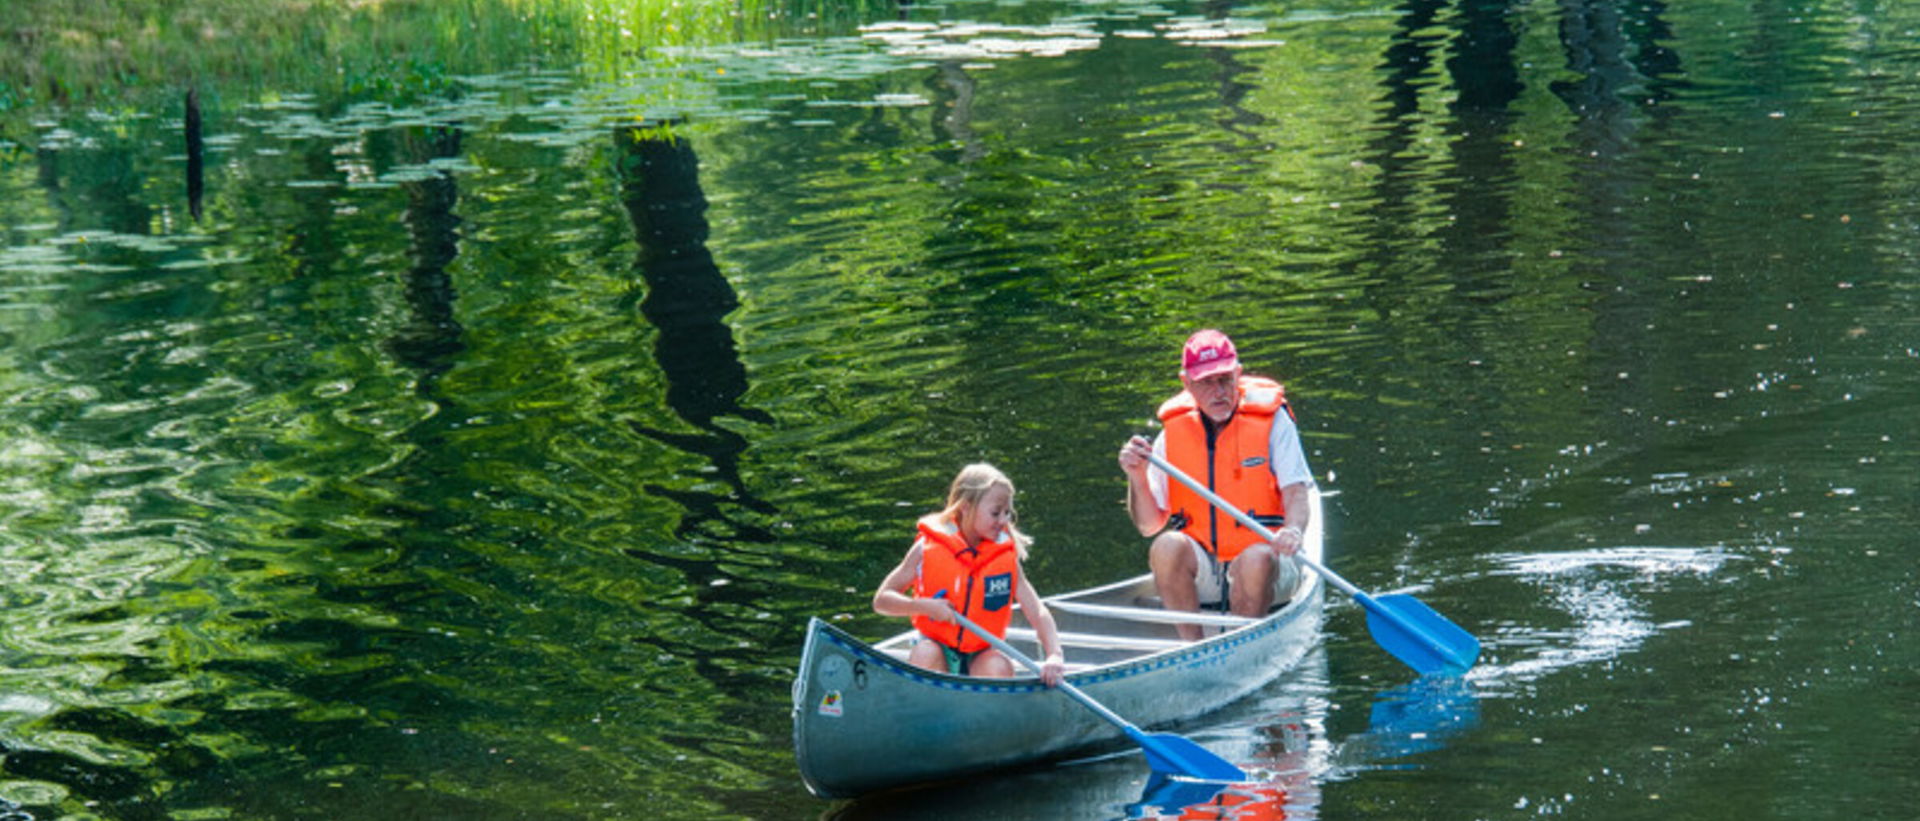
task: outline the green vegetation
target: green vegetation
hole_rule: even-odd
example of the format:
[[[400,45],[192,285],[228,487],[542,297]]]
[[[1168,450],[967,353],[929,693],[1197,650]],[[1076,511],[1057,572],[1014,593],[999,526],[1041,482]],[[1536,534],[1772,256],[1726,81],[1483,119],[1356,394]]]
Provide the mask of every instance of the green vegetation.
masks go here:
[[[476,67],[504,55],[522,55],[570,46],[585,13],[569,14],[570,4],[516,0],[266,0],[15,0],[0,11],[0,39],[10,46],[0,52],[0,109],[45,102],[113,100],[152,86],[171,87],[202,81],[329,86],[345,89],[427,83],[447,71]]]
[[[830,11],[823,0],[11,0],[0,4],[0,114],[44,103],[111,103],[193,83],[316,93],[377,94],[387,98],[440,87],[452,76],[535,64],[567,69],[585,66],[611,70],[660,46],[749,40],[804,32],[820,20],[859,14],[867,3],[842,4]]]

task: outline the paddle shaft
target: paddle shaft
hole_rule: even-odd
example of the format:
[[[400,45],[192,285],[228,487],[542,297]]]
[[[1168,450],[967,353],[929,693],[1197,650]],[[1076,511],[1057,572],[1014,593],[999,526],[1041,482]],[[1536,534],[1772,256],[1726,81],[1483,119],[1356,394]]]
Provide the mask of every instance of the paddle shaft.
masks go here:
[[[1479,641],[1414,597],[1402,595],[1392,595],[1377,599],[1360,590],[1308,556],[1296,553],[1295,557],[1352,597],[1367,610],[1369,630],[1381,647],[1424,674],[1439,672],[1460,673],[1471,667],[1480,652]],[[1149,453],[1148,460],[1271,543],[1273,534],[1246,513],[1233,507],[1211,490],[1175,468],[1158,455]]]
[[[1238,782],[1246,780],[1247,776],[1239,767],[1185,738],[1171,733],[1146,733],[1071,684],[1063,680],[1055,686],[1106,721],[1120,728],[1126,736],[1140,746],[1151,768],[1156,772],[1169,773],[1197,779]],[[953,615],[957,622],[1009,658],[1019,662],[1037,675],[1042,673],[1041,666],[1000,638],[983,629],[959,612],[953,611]]]
[[[956,611],[952,615],[966,629],[986,641],[1005,656],[1018,662],[1038,676],[1043,672],[1040,664],[1016,649],[999,637],[980,627],[965,616]],[[1070,683],[1063,680],[1056,687],[1085,706],[1107,721],[1133,734],[1140,733],[1137,727],[1095,700]]]
[[[1233,506],[1213,491],[1171,465],[1156,454],[1148,453],[1147,457],[1151,464],[1187,486],[1269,543],[1275,538],[1275,534],[1256,520],[1248,513]],[[1310,568],[1341,590],[1351,596],[1364,597],[1364,592],[1306,554],[1296,552],[1293,557]]]

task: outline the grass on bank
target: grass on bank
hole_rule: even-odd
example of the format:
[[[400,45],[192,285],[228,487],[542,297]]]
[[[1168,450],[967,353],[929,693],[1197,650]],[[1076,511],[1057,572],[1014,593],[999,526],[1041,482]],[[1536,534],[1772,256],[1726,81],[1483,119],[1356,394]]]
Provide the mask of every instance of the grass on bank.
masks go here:
[[[567,48],[580,20],[569,11],[580,4],[526,0],[8,0],[0,9],[0,109],[38,104],[109,101],[145,88],[228,82],[327,84],[333,86],[387,82],[405,74],[401,67],[464,66],[502,52],[528,54],[551,48]]]
[[[853,12],[877,0],[333,0],[0,0],[0,114],[43,104],[107,104],[157,90],[216,84],[303,91],[389,94],[429,89],[451,75],[486,72],[535,63],[571,68],[583,65],[609,67],[644,56],[649,47],[773,36],[791,20]]]

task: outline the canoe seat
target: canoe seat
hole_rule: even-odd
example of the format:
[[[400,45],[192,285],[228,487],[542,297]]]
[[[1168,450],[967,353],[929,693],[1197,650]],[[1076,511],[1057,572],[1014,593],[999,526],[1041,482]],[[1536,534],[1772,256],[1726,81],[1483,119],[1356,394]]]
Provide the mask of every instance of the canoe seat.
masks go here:
[[[1160,609],[1164,606],[1161,598],[1156,595],[1144,595],[1135,597],[1134,605],[1141,608]],[[1269,609],[1269,613],[1278,611],[1292,602],[1292,598],[1290,594],[1287,598],[1275,600]],[[1209,603],[1208,607],[1215,606]]]
[[[1174,624],[1187,623],[1230,628],[1243,626],[1254,623],[1258,619],[1210,611],[1198,612],[1172,611],[1156,608],[1113,606],[1062,600],[1049,603],[1054,611],[1118,620]]]
[[[1187,646],[1189,642],[1178,640],[1085,633],[1062,632],[1058,635],[1063,646],[1123,650],[1153,653]],[[1038,643],[1036,632],[1029,628],[1009,628],[1005,636],[1010,640]]]

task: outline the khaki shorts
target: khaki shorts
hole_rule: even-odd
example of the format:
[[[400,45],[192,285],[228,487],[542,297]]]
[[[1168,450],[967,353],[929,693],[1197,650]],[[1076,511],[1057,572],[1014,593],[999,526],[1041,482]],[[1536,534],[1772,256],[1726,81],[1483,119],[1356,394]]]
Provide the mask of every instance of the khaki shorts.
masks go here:
[[[1224,597],[1226,563],[1219,563],[1196,541],[1188,537],[1187,541],[1194,554],[1197,567],[1195,581],[1198,601],[1202,606],[1219,605]],[[1292,556],[1279,556],[1273,581],[1272,603],[1276,607],[1289,601],[1301,580],[1302,568]]]

